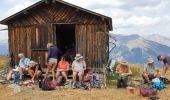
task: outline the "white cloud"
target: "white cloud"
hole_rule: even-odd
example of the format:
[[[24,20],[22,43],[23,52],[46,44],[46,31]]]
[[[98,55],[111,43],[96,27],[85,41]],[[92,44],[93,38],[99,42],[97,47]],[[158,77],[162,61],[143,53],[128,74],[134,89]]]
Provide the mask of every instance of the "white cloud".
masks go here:
[[[33,4],[34,3],[29,0],[19,0],[21,2],[18,2],[18,4],[14,6],[10,9],[9,8],[8,15],[11,15],[24,9],[25,8],[26,8]],[[11,1],[16,1],[17,3],[18,0],[13,0]],[[11,0],[9,0],[9,1],[10,1]]]
[[[170,7],[170,1],[168,0],[63,0],[65,1],[93,11],[112,17],[113,21],[114,33],[121,34],[133,34],[131,33],[138,34],[156,34],[160,33],[166,35],[170,32],[169,28],[170,26],[170,15],[169,11]],[[27,7],[35,2],[35,0],[3,0],[8,8],[5,13],[3,10],[0,10],[0,19],[4,18]]]

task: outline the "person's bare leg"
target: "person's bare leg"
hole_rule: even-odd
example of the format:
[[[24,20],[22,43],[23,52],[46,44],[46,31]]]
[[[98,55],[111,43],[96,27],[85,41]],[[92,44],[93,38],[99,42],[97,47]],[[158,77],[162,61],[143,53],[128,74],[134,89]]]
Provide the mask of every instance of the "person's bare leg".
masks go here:
[[[143,74],[144,78],[146,79],[147,83],[150,83],[150,81],[148,75],[149,74]]]
[[[73,72],[73,76],[71,77],[73,77],[73,81],[72,88],[75,88],[75,85],[77,76],[77,72]]]
[[[55,72],[56,66],[53,66],[52,69],[52,75],[54,81],[55,79]]]
[[[45,76],[44,79],[47,78],[49,71],[51,68],[51,66],[48,66],[46,70]]]
[[[71,77],[73,77],[73,81],[76,81],[77,75],[77,73],[75,72],[73,72],[73,76]]]
[[[79,81],[82,82],[83,77],[83,73],[81,72],[78,73],[79,79]]]
[[[22,79],[23,71],[23,70],[20,66],[18,69],[20,75],[20,79]]]
[[[36,78],[38,79],[41,74],[41,71],[39,69],[36,73]]]
[[[34,71],[32,70],[28,70],[28,73],[31,77],[32,78],[34,74]]]
[[[7,76],[7,80],[11,80],[12,78],[13,70],[10,70]]]
[[[168,69],[168,67],[166,66],[164,66],[162,72],[163,77],[166,73]]]
[[[57,72],[56,75],[56,80],[58,80],[60,72]]]
[[[68,80],[66,73],[67,72],[62,72],[62,75],[67,82]]]

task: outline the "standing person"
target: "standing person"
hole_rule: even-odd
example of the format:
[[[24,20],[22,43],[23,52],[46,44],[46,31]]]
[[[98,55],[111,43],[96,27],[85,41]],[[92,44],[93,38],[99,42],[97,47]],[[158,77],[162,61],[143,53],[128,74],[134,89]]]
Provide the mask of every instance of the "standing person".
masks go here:
[[[60,52],[58,48],[56,48],[58,47],[52,44],[54,43],[48,43],[47,45],[48,53],[48,58],[47,59],[48,63],[47,61],[48,66],[46,71],[45,78],[47,77],[49,70],[52,70],[53,83],[55,80],[55,71],[57,64],[58,60],[57,59]]]
[[[60,74],[63,76],[66,81],[65,85],[66,84],[70,84],[69,83],[66,73],[69,69],[69,63],[66,61],[64,55],[63,57],[62,55],[61,60],[58,64],[57,72],[56,77],[57,81],[58,79]]]
[[[36,79],[34,78],[39,78],[39,77],[41,74],[42,70],[40,66],[37,62],[33,61],[30,61],[29,67],[29,71],[28,72],[30,75],[32,79],[30,80],[34,81]]]
[[[162,72],[163,77],[165,75],[170,65],[170,56],[158,55],[157,57],[158,61],[162,61],[164,64]]]
[[[20,75],[20,80],[22,80],[22,75],[28,73],[29,68],[28,67],[30,63],[30,59],[25,57],[26,56],[22,53],[19,53],[18,56],[20,60],[19,62],[19,66],[18,70]]]
[[[83,61],[83,56],[79,55],[81,54],[76,54],[75,60],[74,60],[72,64],[73,76],[73,85],[72,83],[73,87],[74,88],[75,88],[75,84],[77,76],[78,74],[79,82],[82,82],[84,73],[84,70],[86,70],[86,64],[84,60]]]

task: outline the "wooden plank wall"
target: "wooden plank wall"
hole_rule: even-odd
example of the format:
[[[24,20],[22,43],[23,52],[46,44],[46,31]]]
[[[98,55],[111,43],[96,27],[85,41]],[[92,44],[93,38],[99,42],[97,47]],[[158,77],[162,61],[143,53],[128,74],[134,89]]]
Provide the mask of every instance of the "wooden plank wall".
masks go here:
[[[103,67],[103,64],[105,64],[108,57],[107,51],[107,46],[106,41],[107,43],[109,38],[108,38],[107,34],[109,31],[106,24],[105,20],[101,20],[103,19],[95,16],[61,4],[48,4],[50,5],[43,6],[38,8],[33,11],[27,11],[29,12],[25,15],[15,19],[10,22],[9,23],[9,37],[10,55],[13,55],[15,59],[15,63],[16,65],[18,60],[16,55],[20,52],[25,52],[26,56],[33,57],[37,57],[41,56],[43,59],[45,56],[45,52],[47,51],[38,50],[40,51],[33,51],[30,49],[46,49],[46,45],[48,42],[52,42],[56,43],[55,24],[56,23],[75,23],[76,25],[76,47],[77,53],[81,53],[84,56],[87,63],[87,67],[94,68],[92,67],[99,68]],[[44,59],[41,61],[43,62],[46,60]]]
[[[108,58],[107,57],[107,49],[106,51],[108,44],[107,46],[108,35],[106,31],[106,25],[87,25],[83,24],[81,25],[77,25],[76,28],[76,45],[77,53],[79,53],[83,55],[87,63],[87,67],[91,68],[95,68],[102,69],[104,63],[105,65]]]

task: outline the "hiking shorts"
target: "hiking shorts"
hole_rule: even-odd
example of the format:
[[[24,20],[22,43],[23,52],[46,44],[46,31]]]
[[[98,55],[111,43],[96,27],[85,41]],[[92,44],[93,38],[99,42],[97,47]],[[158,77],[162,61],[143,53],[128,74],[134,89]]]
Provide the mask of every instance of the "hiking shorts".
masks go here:
[[[57,64],[58,60],[55,58],[50,58],[49,61],[49,66],[57,66]]]

